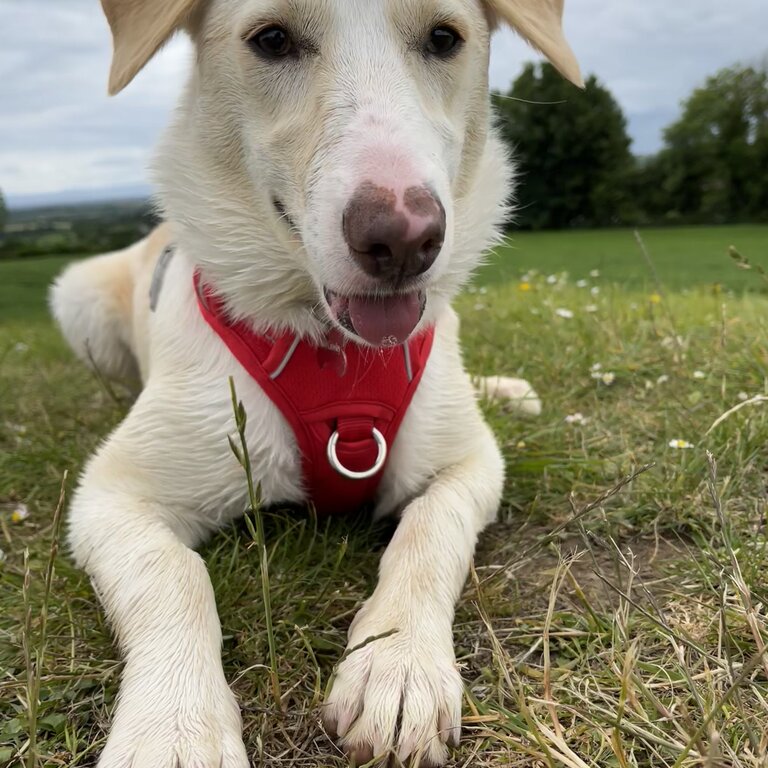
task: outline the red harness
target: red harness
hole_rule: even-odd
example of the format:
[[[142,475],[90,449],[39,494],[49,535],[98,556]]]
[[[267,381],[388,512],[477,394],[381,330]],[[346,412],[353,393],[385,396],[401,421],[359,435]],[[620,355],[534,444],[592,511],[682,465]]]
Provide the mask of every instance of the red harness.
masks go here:
[[[292,428],[301,452],[304,490],[319,514],[339,514],[354,511],[373,501],[390,449],[423,373],[432,347],[434,332],[433,326],[401,346],[384,350],[376,350],[358,345],[316,347],[290,333],[274,336],[257,334],[244,323],[231,323],[220,300],[196,273],[195,284],[199,307],[204,319],[279,409]]]

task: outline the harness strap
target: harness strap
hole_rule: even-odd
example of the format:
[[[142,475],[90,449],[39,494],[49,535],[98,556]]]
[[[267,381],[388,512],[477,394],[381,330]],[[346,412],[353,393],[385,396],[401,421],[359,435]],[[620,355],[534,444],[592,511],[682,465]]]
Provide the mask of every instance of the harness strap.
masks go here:
[[[167,245],[161,253],[157,261],[152,278],[149,293],[149,304],[151,313],[156,311],[163,285],[166,272],[175,251],[174,245]]]
[[[255,333],[247,324],[230,322],[222,302],[196,271],[194,278],[199,307],[204,319],[278,408],[293,430],[301,455],[304,491],[320,514],[338,514],[351,512],[374,501],[390,449],[421,378],[433,344],[434,328],[429,328],[400,347],[378,350],[350,343],[342,347],[330,346],[318,347],[290,333],[267,335]]]

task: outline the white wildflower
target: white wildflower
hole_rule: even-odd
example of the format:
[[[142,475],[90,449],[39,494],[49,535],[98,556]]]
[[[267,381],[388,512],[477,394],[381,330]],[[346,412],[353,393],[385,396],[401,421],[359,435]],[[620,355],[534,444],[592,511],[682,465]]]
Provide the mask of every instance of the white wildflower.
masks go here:
[[[590,290],[591,296],[595,296],[599,295],[600,291],[600,290],[599,286],[593,286]]]
[[[693,448],[693,444],[683,439],[672,439],[668,444],[670,448],[677,449],[689,449]]]
[[[590,277],[594,278],[598,278],[600,276],[600,272],[598,269],[594,269],[589,272]]]
[[[601,371],[602,367],[602,365],[600,362],[596,362],[590,367],[590,371],[593,373],[599,371]]]
[[[13,523],[18,523],[23,521],[29,517],[29,512],[28,508],[26,504],[20,503],[14,510],[11,515],[11,519]]]
[[[552,285],[556,284],[558,281],[557,275],[553,274],[549,275],[546,279],[547,284]]]
[[[555,310],[555,314],[560,317],[566,319],[571,319],[574,317],[574,313],[570,310],[565,308],[558,308]]]
[[[572,425],[583,425],[588,422],[588,418],[579,412],[578,412],[565,416],[565,423]]]
[[[576,282],[576,286],[579,288],[584,288],[588,286],[588,281],[585,279],[581,279]]]
[[[675,336],[667,336],[661,341],[661,345],[665,348],[670,349],[674,347],[684,347],[684,340],[682,336],[677,335]]]
[[[669,380],[669,376],[665,374],[661,374],[657,379],[656,383],[660,385],[665,383]]]
[[[597,363],[591,367],[591,378],[597,381],[599,381],[608,386],[612,385],[616,378],[615,372],[607,371],[602,371],[602,365]]]
[[[742,391],[737,394],[737,398],[738,400],[743,402],[749,399],[749,396],[747,392]]]
[[[697,370],[692,373],[694,379],[696,379],[700,380],[704,379],[708,376],[705,372],[700,370]]]

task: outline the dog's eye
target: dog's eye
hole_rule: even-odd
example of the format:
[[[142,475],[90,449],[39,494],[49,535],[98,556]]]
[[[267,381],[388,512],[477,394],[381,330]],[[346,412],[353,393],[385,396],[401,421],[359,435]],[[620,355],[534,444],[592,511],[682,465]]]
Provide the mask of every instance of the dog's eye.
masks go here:
[[[274,25],[261,30],[249,38],[249,43],[256,52],[261,55],[270,58],[278,58],[283,57],[293,52],[294,48],[293,42],[288,32],[282,26]]]
[[[462,39],[458,32],[447,26],[440,26],[433,29],[430,33],[426,43],[426,50],[429,54],[440,57],[446,57],[454,53],[462,41]]]

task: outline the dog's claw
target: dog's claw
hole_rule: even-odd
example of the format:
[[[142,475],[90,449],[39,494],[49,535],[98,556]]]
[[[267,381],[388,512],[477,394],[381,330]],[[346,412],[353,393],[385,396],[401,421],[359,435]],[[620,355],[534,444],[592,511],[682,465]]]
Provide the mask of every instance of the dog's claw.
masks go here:
[[[374,757],[373,749],[369,746],[358,746],[348,753],[352,764],[356,768],[364,765],[372,761]]]
[[[449,636],[444,643],[423,643],[401,632],[375,641],[349,655],[340,666],[323,715],[326,728],[337,733],[342,746],[357,766],[392,753],[403,763],[409,761],[422,767],[443,765],[448,759],[448,745],[455,746],[459,740],[462,694],[462,683],[456,667]],[[373,636],[381,633],[358,626],[349,640],[353,648],[361,637]]]

